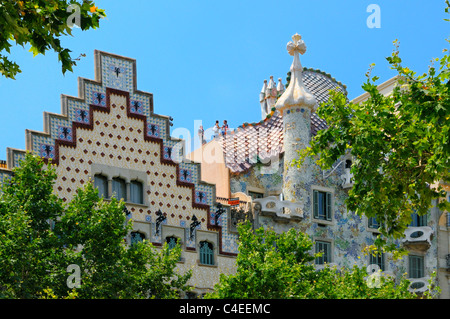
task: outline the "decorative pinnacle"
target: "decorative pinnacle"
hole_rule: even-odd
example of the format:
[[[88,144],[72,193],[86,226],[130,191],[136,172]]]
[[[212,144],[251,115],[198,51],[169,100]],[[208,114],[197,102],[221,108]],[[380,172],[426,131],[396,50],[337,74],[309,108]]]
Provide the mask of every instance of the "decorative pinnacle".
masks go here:
[[[304,85],[302,78],[302,70],[303,68],[300,61],[299,54],[304,54],[306,51],[306,46],[300,35],[296,33],[292,38],[293,41],[288,42],[287,47],[288,53],[292,56],[294,56],[293,62],[290,69],[291,73],[291,80],[288,87],[277,101],[275,106],[282,114],[285,109],[302,106],[307,108],[314,112],[316,107],[316,100],[314,96]]]
[[[288,53],[292,56],[294,56],[294,52],[298,52],[303,55],[306,51],[306,46],[301,36],[297,32],[296,34],[292,36],[293,43],[292,41],[288,42],[287,47]]]

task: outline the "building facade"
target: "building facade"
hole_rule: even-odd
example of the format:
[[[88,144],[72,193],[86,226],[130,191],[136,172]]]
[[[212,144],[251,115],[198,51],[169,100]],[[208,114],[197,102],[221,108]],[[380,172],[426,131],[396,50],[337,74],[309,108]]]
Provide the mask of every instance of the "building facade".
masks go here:
[[[80,78],[78,84],[78,97],[61,95],[61,114],[44,112],[43,132],[26,130],[26,150],[7,148],[7,160],[0,167],[0,182],[8,178],[28,150],[56,164],[57,179],[54,192],[65,201],[71,201],[77,188],[92,181],[106,200],[114,196],[124,200],[133,221],[133,230],[127,238],[128,243],[138,240],[147,240],[159,247],[166,242],[171,245],[179,239],[182,247],[182,255],[177,267],[182,272],[192,269],[193,275],[189,283],[197,295],[210,291],[219,280],[219,275],[233,273],[238,249],[237,222],[251,220],[255,227],[272,227],[279,232],[294,228],[309,234],[315,243],[314,250],[325,253],[316,262],[317,268],[332,263],[339,267],[356,265],[379,268],[386,273],[401,277],[406,271],[413,282],[413,289],[424,290],[431,272],[436,271],[443,298],[450,298],[449,283],[449,222],[446,214],[434,208],[425,218],[416,218],[400,244],[409,247],[411,254],[400,261],[394,261],[389,254],[372,257],[362,255],[363,248],[373,243],[378,233],[378,223],[347,211],[344,201],[352,185],[350,169],[352,159],[350,153],[339,161],[328,171],[323,171],[311,161],[298,168],[290,165],[300,150],[308,145],[311,138],[327,124],[314,113],[318,103],[328,100],[328,91],[333,88],[346,94],[345,86],[322,71],[305,68],[301,65],[300,54],[306,53],[306,46],[298,34],[288,44],[288,52],[295,57],[285,85],[280,78],[276,85],[272,76],[264,85],[260,95],[262,121],[255,123],[247,123],[225,135],[216,137],[184,158],[184,141],[169,136],[172,117],[155,113],[152,94],[137,89],[136,76],[137,65],[134,59],[95,50],[95,80]]]

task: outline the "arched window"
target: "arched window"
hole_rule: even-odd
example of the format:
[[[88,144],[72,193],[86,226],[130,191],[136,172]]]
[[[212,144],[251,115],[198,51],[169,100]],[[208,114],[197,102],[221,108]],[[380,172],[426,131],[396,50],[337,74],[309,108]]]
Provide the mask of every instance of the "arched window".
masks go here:
[[[102,175],[98,174],[94,176],[94,188],[95,186],[98,190],[98,196],[101,197],[108,198],[108,182],[107,177],[106,177]]]
[[[112,183],[112,192],[118,200],[122,199],[125,201],[127,201],[126,190],[126,185],[125,180],[124,180],[120,178],[113,178]]]
[[[144,240],[145,240],[145,235],[139,232],[131,232],[131,245],[135,244]]]
[[[168,245],[169,250],[170,250],[176,247],[178,239],[176,237],[172,236],[171,237],[167,237],[166,240],[166,241]]]
[[[352,161],[350,160],[346,160],[345,163],[345,168],[346,168],[350,169],[352,164]]]
[[[201,241],[203,242],[200,242],[200,264],[207,265],[214,265],[214,251],[213,244],[210,243],[205,241]]]
[[[130,202],[139,204],[143,204],[143,185],[141,182],[134,180],[136,181],[131,181],[130,186]]]

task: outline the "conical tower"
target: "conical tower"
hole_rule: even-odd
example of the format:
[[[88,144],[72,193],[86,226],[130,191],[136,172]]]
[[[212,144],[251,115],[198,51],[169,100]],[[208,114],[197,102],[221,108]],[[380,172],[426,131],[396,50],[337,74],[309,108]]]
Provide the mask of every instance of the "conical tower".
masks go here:
[[[294,159],[298,159],[300,150],[309,146],[311,135],[311,114],[317,109],[317,103],[315,97],[304,85],[302,75],[303,68],[300,61],[299,54],[303,55],[306,51],[306,46],[300,35],[295,34],[287,45],[288,53],[294,57],[294,59],[290,69],[291,73],[291,79],[288,86],[277,102],[275,106],[281,114],[283,119],[284,147],[284,158],[283,191],[284,199],[293,202],[301,202],[305,203],[302,193],[310,184],[312,171],[310,167],[310,161],[307,159],[300,169],[291,165]]]

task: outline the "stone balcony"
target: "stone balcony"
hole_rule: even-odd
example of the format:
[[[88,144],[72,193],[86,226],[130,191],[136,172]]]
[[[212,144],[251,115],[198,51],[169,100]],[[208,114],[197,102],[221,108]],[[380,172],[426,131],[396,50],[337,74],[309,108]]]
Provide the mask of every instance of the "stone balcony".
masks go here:
[[[422,226],[420,227],[408,227],[405,231],[405,237],[402,241],[403,245],[407,248],[413,250],[424,251],[428,250],[431,245],[431,241],[433,237],[433,229],[428,226]]]
[[[288,201],[284,200],[280,200],[279,196],[269,196],[264,198],[254,199],[253,202],[255,205],[255,211],[257,211],[263,216],[271,216],[275,221],[283,223],[287,223],[290,221],[300,221],[303,217],[303,203],[295,203]]]
[[[342,180],[343,181],[341,185],[344,189],[348,189],[352,187],[353,185],[353,174],[350,172],[350,168],[344,168],[344,174],[343,174],[340,176]]]
[[[412,292],[419,294],[426,292],[429,288],[429,283],[430,277],[423,277],[421,278],[409,278],[408,280],[410,281],[410,285],[408,288],[409,291]]]

